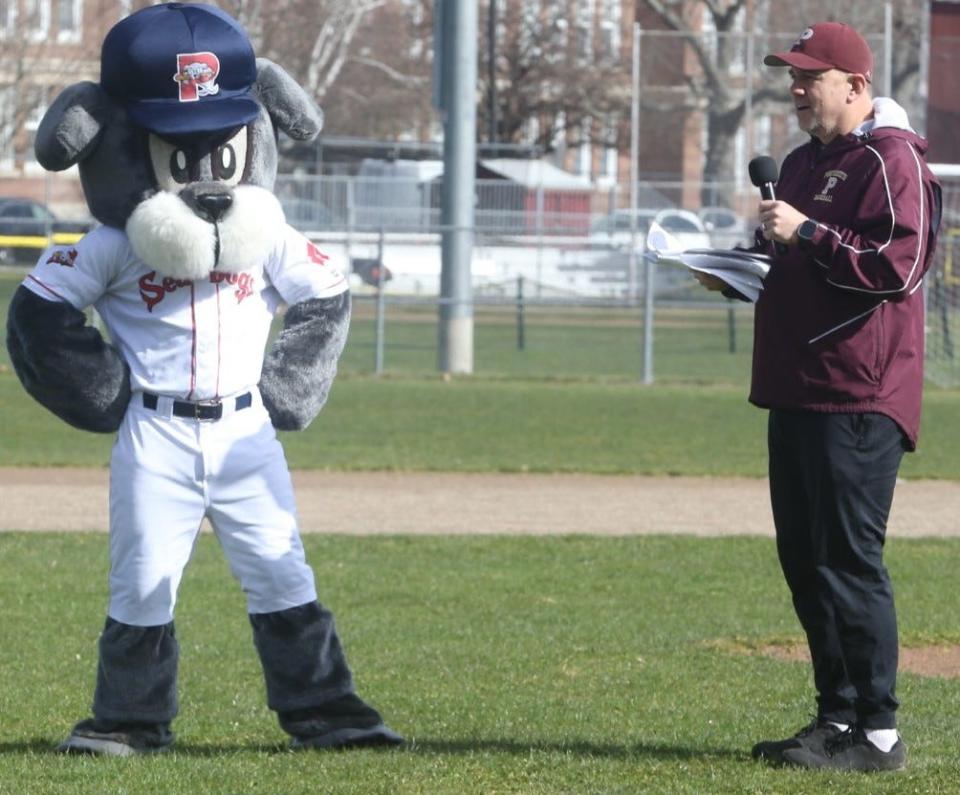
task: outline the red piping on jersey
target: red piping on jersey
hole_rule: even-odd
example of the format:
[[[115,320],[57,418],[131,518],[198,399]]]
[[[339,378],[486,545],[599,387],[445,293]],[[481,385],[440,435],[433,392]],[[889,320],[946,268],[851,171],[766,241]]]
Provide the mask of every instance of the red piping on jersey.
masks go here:
[[[66,301],[66,299],[54,290],[47,285],[30,274],[26,277],[62,301]]]
[[[217,304],[217,308],[218,322],[217,327],[218,335],[217,358],[217,367],[215,395],[219,399],[220,385],[221,362],[222,356],[222,318],[220,300],[220,285],[218,281],[215,285]]]
[[[193,397],[196,386],[197,370],[197,342],[198,332],[196,318],[195,286],[192,281],[190,284],[191,302],[192,340],[191,353],[191,385],[188,397]]]

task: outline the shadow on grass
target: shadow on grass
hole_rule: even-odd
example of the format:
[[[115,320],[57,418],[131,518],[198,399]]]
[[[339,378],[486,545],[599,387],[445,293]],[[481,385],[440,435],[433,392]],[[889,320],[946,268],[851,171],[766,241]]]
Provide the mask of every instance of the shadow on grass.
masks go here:
[[[280,743],[216,744],[195,745],[176,743],[174,747],[165,752],[141,755],[145,757],[207,757],[211,758],[246,753],[270,754],[293,753],[285,742]],[[67,755],[58,754],[56,750],[60,740],[52,741],[48,739],[34,739],[29,741],[13,742],[0,742],[0,756],[34,753],[77,758],[92,758],[90,754],[78,753]]]
[[[55,748],[56,744],[44,739],[33,739],[33,740],[17,742],[0,742],[0,755],[10,755],[32,753],[41,753],[52,752]]]
[[[618,744],[583,742],[527,742],[504,739],[483,739],[443,740],[419,737],[400,746],[367,746],[360,749],[311,749],[292,751],[286,743],[212,744],[195,745],[179,743],[167,753],[156,754],[157,758],[172,757],[212,758],[245,753],[267,754],[302,753],[347,753],[358,750],[376,751],[382,753],[404,753],[430,755],[461,755],[475,753],[489,753],[516,756],[534,753],[569,754],[585,757],[620,759],[652,758],[662,761],[677,760],[750,759],[746,751],[723,748],[695,748],[652,743]],[[54,754],[57,743],[46,739],[34,739],[20,742],[0,742],[0,755],[41,754]]]
[[[532,752],[572,754],[585,757],[603,757],[615,759],[628,759],[646,757],[662,760],[727,759],[749,759],[749,753],[741,749],[718,748],[696,748],[654,743],[614,744],[583,741],[563,742],[527,742],[504,739],[487,739],[441,740],[426,738],[417,738],[402,747],[404,751],[455,755],[479,752],[488,752],[512,755],[526,755]]]

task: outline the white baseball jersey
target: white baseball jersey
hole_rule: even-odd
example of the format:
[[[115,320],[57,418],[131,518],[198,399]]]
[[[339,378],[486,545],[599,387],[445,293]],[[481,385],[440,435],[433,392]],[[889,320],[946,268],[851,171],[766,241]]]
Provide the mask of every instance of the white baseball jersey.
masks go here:
[[[131,389],[197,401],[234,395],[258,384],[273,315],[282,301],[292,305],[307,299],[332,297],[348,290],[348,280],[310,240],[289,226],[282,227],[269,257],[255,269],[233,274],[215,270],[202,280],[173,279],[151,269],[138,259],[123,231],[101,225],[72,246],[58,246],[46,251],[23,284],[44,299],[66,301],[81,311],[93,304],[131,370]]]

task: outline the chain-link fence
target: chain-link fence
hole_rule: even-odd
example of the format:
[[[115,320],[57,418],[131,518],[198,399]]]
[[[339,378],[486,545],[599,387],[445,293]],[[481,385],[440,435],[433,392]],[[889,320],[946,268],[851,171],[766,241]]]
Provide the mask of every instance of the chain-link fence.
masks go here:
[[[648,364],[657,379],[744,381],[749,377],[752,307],[707,295],[683,268],[658,267],[654,276],[652,362],[644,362],[646,260],[634,253],[643,250],[645,223],[657,216],[691,247],[731,247],[748,235],[753,223],[708,228],[695,213],[674,209],[647,212],[633,228],[618,223],[619,213],[579,213],[576,207],[552,214],[553,229],[536,219],[536,202],[531,210],[501,208],[498,212],[513,223],[477,223],[472,271],[475,330],[475,372],[543,377],[586,377],[640,378]],[[357,311],[345,368],[357,371],[431,372],[436,370],[441,261],[439,227],[399,232],[353,230],[309,233],[353,271]],[[960,320],[960,177],[944,176],[944,218],[935,266],[927,280],[927,375],[932,382],[945,387],[960,386],[960,364],[955,344]],[[348,178],[337,178],[333,184],[347,186]]]
[[[941,176],[943,191],[943,215],[936,259],[936,267],[927,279],[927,311],[926,366],[927,377],[936,384],[947,387],[960,386],[960,351],[957,346],[960,329],[960,172],[955,176]]]

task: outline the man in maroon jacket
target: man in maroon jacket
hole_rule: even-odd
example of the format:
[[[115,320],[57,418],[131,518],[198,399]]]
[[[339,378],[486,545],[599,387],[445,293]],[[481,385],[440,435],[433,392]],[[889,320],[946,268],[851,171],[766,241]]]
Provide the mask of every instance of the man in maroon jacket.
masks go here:
[[[905,766],[906,748],[895,727],[898,638],[892,587],[882,557],[886,525],[902,453],[917,445],[923,380],[924,312],[922,280],[932,261],[940,213],[940,188],[924,162],[926,142],[910,129],[903,109],[892,100],[870,97],[873,58],[867,44],[852,27],[824,22],[807,29],[788,52],[767,55],[764,64],[789,68],[797,122],[812,138],[785,158],[776,188],[777,200],[760,201],[756,247],[774,258],[756,307],[751,403],[770,409],[768,433],[770,488],[780,562],[811,651],[818,706],[816,719],[790,739],[757,743],[754,758],[807,767],[853,770],[893,770]],[[700,280],[712,290],[726,287],[706,277]]]

